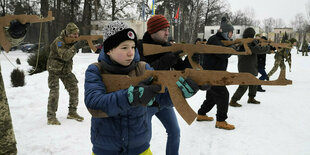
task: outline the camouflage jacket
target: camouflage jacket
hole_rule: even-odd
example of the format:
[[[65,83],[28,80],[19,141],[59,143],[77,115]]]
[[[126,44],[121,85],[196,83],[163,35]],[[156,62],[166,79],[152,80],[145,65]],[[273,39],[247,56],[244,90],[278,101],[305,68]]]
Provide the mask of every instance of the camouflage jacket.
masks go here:
[[[65,34],[65,30],[63,30],[59,36],[51,43],[50,48],[50,52],[49,57],[47,63],[47,70],[56,74],[64,74],[68,73],[72,71],[73,60],[72,60],[74,55],[77,53],[77,49],[72,45],[74,44],[66,44],[64,40]]]

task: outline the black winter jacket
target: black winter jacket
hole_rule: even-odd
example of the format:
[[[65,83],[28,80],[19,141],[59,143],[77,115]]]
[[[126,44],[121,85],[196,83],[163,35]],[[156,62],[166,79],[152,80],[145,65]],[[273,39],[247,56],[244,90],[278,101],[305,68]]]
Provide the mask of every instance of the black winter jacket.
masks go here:
[[[206,70],[221,70],[226,71],[228,63],[228,58],[232,55],[228,54],[205,54],[203,57],[203,65],[202,67]],[[223,40],[227,40],[222,36],[221,32],[217,32],[217,33],[209,38],[207,44],[212,45],[226,46],[220,41]]]

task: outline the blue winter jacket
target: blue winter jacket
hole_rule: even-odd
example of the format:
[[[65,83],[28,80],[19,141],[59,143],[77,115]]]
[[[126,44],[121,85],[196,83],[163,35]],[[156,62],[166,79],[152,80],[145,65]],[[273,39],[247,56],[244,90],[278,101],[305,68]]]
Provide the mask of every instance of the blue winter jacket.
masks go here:
[[[85,76],[85,82],[84,86],[85,92],[85,101],[86,107],[97,110],[101,110],[108,114],[109,118],[96,118],[92,117],[91,122],[91,141],[93,145],[93,152],[97,155],[105,154],[103,155],[113,155],[125,154],[132,155],[137,155],[145,151],[149,146],[149,141],[146,137],[150,135],[150,131],[148,128],[148,120],[147,107],[140,106],[132,107],[128,101],[127,94],[127,89],[116,91],[111,93],[107,93],[98,68],[95,64],[91,64],[86,71]],[[167,103],[167,101],[172,105],[168,92],[157,96],[155,100],[159,103]],[[102,50],[97,61],[104,61],[109,64],[112,64],[110,58]],[[139,62],[139,55],[136,50],[134,61]],[[153,70],[147,63],[146,68],[148,70]]]

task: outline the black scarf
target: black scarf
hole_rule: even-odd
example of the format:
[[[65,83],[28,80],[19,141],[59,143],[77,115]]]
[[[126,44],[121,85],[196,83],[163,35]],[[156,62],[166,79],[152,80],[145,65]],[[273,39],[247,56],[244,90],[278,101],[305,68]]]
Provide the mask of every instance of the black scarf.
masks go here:
[[[128,66],[123,66],[113,61],[112,60],[112,64],[109,64],[104,61],[101,61],[100,64],[103,69],[113,74],[122,74],[126,75],[130,73],[129,72],[135,69],[137,65],[138,64],[134,61],[132,61],[132,63]]]

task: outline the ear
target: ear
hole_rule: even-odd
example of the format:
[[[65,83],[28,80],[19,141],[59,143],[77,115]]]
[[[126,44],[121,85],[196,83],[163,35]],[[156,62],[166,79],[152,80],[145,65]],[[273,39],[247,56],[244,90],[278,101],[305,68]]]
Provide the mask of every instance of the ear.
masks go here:
[[[106,54],[110,56],[111,54],[111,49],[110,51],[106,53]]]

